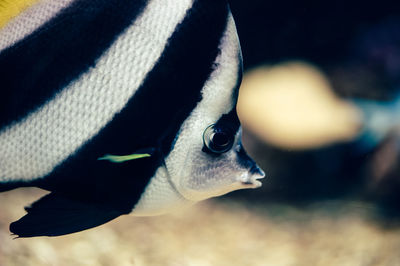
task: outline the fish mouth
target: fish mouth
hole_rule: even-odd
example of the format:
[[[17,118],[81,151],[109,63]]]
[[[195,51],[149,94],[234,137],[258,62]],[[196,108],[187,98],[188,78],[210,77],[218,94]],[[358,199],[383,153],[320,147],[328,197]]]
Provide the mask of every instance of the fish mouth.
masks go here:
[[[241,140],[241,130],[240,128],[239,137],[239,141],[236,150],[238,158],[237,162],[245,169],[247,169],[247,171],[243,173],[238,177],[237,181],[241,183],[245,188],[257,188],[262,186],[262,183],[258,180],[265,177],[265,173],[247,153],[244,148],[243,144]]]
[[[262,183],[259,181],[257,180],[262,179],[265,177],[265,173],[261,169],[257,169],[259,170],[255,173],[247,172],[242,174],[238,179],[238,180],[241,184],[247,188],[257,188],[262,186]]]

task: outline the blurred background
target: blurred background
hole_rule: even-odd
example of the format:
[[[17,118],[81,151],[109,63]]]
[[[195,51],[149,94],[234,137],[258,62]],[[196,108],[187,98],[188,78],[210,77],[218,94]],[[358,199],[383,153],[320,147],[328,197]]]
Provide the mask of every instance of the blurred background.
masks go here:
[[[170,215],[146,218],[122,217],[103,226],[80,233],[56,238],[12,239],[7,225],[24,214],[22,207],[45,193],[36,189],[22,189],[0,194],[0,265],[239,265],[400,265],[400,129],[400,4],[386,1],[299,1],[231,0],[231,8],[235,18],[243,52],[245,74],[239,97],[238,112],[243,125],[244,144],[250,154],[267,173],[261,188],[234,192],[220,198],[210,200]]]
[[[252,196],[265,198],[269,201],[286,201],[294,204],[322,199],[360,198],[388,205],[396,211],[398,205],[399,173],[398,161],[399,141],[398,129],[400,113],[397,108],[400,90],[400,5],[385,1],[378,2],[366,1],[337,1],[331,2],[309,1],[269,1],[255,0],[245,3],[233,0],[231,6],[235,17],[243,51],[245,74],[238,106],[239,115],[242,121],[249,151],[266,171],[268,177],[261,191],[242,192]]]

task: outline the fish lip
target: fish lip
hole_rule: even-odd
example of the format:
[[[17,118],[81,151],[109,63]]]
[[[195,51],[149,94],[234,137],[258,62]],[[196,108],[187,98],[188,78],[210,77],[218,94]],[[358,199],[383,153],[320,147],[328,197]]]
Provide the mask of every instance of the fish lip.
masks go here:
[[[257,188],[262,186],[262,183],[259,181],[257,180],[262,179],[265,177],[265,173],[262,171],[261,170],[262,174],[252,174],[248,172],[242,174],[238,179],[239,182],[244,186],[250,188]]]

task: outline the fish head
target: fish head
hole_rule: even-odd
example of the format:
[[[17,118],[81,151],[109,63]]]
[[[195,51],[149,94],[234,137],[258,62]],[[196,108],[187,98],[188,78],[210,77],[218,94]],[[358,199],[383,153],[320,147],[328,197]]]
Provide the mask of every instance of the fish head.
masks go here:
[[[183,123],[176,137],[170,154],[166,159],[165,163],[172,186],[185,198],[192,201],[198,201],[222,195],[235,190],[249,188],[256,188],[262,186],[258,179],[264,178],[265,174],[247,154],[242,146],[240,122],[236,112],[236,105],[242,74],[242,60],[240,47],[233,18],[229,17],[226,31],[220,46],[220,52],[214,64],[215,68],[206,82],[202,90],[202,97],[188,118]]]
[[[175,188],[185,198],[192,201],[200,201],[205,199],[222,195],[235,190],[250,188],[257,188],[261,186],[259,179],[263,178],[265,174],[247,154],[243,147],[241,139],[241,130],[239,126],[236,132],[229,128],[229,124],[214,123],[204,127],[202,134],[193,134],[193,139],[188,140],[187,148],[184,154],[183,163],[179,169],[175,169],[176,175],[171,175],[171,179]],[[227,119],[224,123],[230,123]]]

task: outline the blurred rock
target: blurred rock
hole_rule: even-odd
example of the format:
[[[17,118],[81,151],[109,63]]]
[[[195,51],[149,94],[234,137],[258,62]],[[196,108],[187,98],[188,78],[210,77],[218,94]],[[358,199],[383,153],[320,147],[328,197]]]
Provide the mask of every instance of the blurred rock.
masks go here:
[[[324,146],[334,143],[352,140],[358,135],[362,122],[362,117],[356,108],[349,103],[338,98],[333,92],[324,74],[311,65],[303,62],[289,62],[271,67],[260,67],[246,73],[240,91],[238,106],[238,113],[244,128],[265,142],[285,149],[307,149]]]

